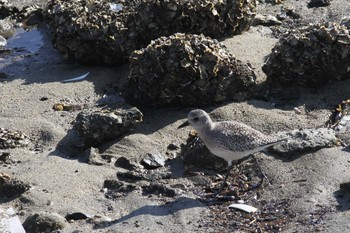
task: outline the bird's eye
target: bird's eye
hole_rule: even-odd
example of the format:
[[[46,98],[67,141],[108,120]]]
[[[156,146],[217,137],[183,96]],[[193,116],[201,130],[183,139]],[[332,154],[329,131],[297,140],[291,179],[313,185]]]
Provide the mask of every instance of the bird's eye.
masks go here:
[[[194,117],[193,119],[195,122],[199,120],[199,118],[198,117]]]

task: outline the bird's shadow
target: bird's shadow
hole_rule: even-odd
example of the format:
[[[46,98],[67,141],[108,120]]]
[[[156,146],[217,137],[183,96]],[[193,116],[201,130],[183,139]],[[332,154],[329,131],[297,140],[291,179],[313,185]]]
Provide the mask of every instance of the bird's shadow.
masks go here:
[[[350,182],[346,182],[348,183],[344,183],[340,184],[339,190],[335,191],[333,194],[333,195],[338,203],[337,208],[338,211],[348,211],[350,208]]]
[[[126,222],[131,219],[143,215],[158,216],[162,216],[171,215],[179,211],[199,207],[206,207],[206,205],[201,202],[200,199],[195,199],[187,197],[180,197],[173,201],[169,202],[162,205],[146,205],[139,208],[126,215],[112,221],[108,221],[100,223],[94,226],[94,229],[98,229],[107,228],[117,224]]]
[[[279,153],[272,150],[274,149],[269,148],[268,150],[264,151],[264,153],[275,158],[276,159],[286,163],[291,162],[300,158],[308,154],[314,153],[323,148],[310,149],[305,151],[294,151],[286,153]]]

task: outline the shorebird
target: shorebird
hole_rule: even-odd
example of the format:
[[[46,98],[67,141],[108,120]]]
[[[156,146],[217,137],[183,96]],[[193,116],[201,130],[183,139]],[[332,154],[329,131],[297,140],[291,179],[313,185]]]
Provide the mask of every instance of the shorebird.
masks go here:
[[[254,154],[254,153],[262,151],[272,146],[281,142],[286,141],[286,139],[278,139],[269,135],[267,135],[245,124],[235,121],[231,121],[213,122],[209,115],[204,110],[196,109],[189,112],[187,120],[177,128],[182,128],[189,125],[193,127],[197,131],[198,135],[202,140],[211,153],[226,160],[228,164],[228,170],[223,181],[221,186],[215,196],[219,194],[222,190],[230,173],[233,161],[239,160]]]

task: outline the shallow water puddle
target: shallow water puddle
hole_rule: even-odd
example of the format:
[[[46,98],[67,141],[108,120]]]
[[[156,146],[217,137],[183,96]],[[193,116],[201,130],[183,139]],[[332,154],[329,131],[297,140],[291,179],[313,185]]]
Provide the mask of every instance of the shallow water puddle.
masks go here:
[[[28,31],[21,28],[17,28],[16,31],[12,37],[7,40],[7,45],[3,48],[8,49],[12,49],[16,52],[25,53],[36,53],[43,45],[43,36],[41,32],[38,29],[34,28]]]
[[[7,66],[12,64],[15,62],[23,61],[24,58],[35,54],[43,47],[44,43],[43,39],[43,35],[37,28],[33,28],[29,30],[26,30],[22,28],[15,28],[15,32],[14,32],[13,36],[8,39],[6,46],[0,48],[0,70]],[[26,68],[21,68],[24,69]]]

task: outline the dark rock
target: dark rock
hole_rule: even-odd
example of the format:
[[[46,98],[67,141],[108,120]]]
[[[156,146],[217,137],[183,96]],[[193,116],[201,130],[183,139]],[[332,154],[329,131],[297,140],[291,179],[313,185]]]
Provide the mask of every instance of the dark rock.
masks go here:
[[[148,171],[144,174],[144,176],[145,178],[150,181],[154,181],[161,180],[170,179],[172,175],[172,174],[169,170],[169,172],[164,171],[150,170]]]
[[[18,180],[12,178],[8,175],[4,173],[0,173],[0,197],[14,198],[15,197],[20,195],[30,189],[30,185]]]
[[[145,177],[141,174],[138,172],[130,171],[126,171],[128,172],[117,172],[117,178],[120,180],[134,183],[135,182],[142,180],[145,180]]]
[[[126,109],[119,109],[111,111],[105,110],[104,111],[88,109],[84,110],[80,113],[78,115],[75,122],[75,128],[84,140],[85,145],[90,146],[96,147],[103,142],[109,141],[117,138],[130,131],[133,126],[138,123],[142,122],[142,113],[136,108],[130,108]]]
[[[314,129],[294,130],[286,132],[279,132],[277,137],[283,138],[287,138],[288,140],[287,142],[276,145],[269,149],[274,153],[285,156],[292,155],[298,155],[303,152],[314,151],[322,148],[334,146],[337,141],[334,130],[326,128],[317,128],[319,129]]]
[[[115,165],[116,167],[120,167],[125,169],[132,170],[136,168],[136,166],[130,162],[130,160],[123,156],[121,157],[120,157],[116,160]]]
[[[112,2],[104,0],[97,0],[93,2],[86,0],[77,1],[73,0],[53,0],[48,3],[46,11],[46,17],[50,22],[54,37],[55,45],[68,59],[91,64],[105,64],[110,65],[127,61],[128,57],[134,50],[143,48],[152,40],[164,36],[169,36],[177,32],[202,34],[216,38],[238,34],[248,29],[256,12],[256,0],[230,1],[190,1],[174,0],[164,1],[156,0],[122,1],[120,9],[114,9]]]
[[[119,197],[120,197],[126,193],[127,193],[131,192],[137,188],[137,186],[133,184],[126,184],[123,182],[116,180],[105,180],[104,183],[104,188],[107,188],[107,190],[105,194],[106,197],[111,199],[115,199]]]
[[[344,26],[334,23],[325,25],[313,24],[307,26],[289,30],[279,41],[277,45],[272,50],[272,52],[267,59],[267,63],[263,66],[263,70],[267,75],[267,82],[273,87],[278,86],[289,87],[294,86],[313,87],[318,87],[330,82],[342,79],[349,77],[348,67],[350,66],[350,39],[349,30]]]
[[[309,4],[308,2],[308,6],[309,8],[318,7],[327,6],[331,4],[329,3],[333,0],[310,0]]]
[[[15,15],[14,14],[19,12],[19,9],[15,7],[8,3],[8,1],[2,1],[4,0],[0,1],[0,18],[5,18],[11,15]]]
[[[0,162],[5,163],[9,163],[10,161],[10,153],[8,152],[0,151]]]
[[[347,183],[341,183],[340,186],[340,190],[341,190],[343,194],[350,194],[350,182],[345,182]]]
[[[73,213],[67,214],[65,217],[65,218],[67,221],[74,220],[84,220],[92,217],[89,215],[87,215],[81,212],[75,212]]]
[[[177,145],[173,143],[170,143],[167,147],[168,150],[173,150],[171,151],[179,149],[180,147]]]
[[[0,73],[0,81],[3,81],[8,79],[9,77],[7,73],[1,72]],[[0,37],[0,47],[1,45],[1,35]]]
[[[141,164],[146,167],[145,168],[149,169],[153,169],[164,166],[165,162],[165,160],[163,156],[159,153],[147,153],[143,159],[142,158]]]
[[[171,188],[166,186],[167,185],[156,183],[151,183],[151,184],[147,186],[142,186],[143,194],[144,195],[148,195],[152,194],[165,196],[168,197],[174,197],[176,194],[175,190]]]
[[[108,189],[112,189],[116,190],[122,187],[123,185],[124,187],[124,183],[120,181],[114,180],[105,180],[104,183],[103,187],[107,188]]]
[[[248,65],[237,59],[227,50],[225,46],[216,41],[202,35],[182,34],[178,33],[171,36],[159,38],[153,41],[144,49],[134,51],[130,57],[130,72],[128,85],[128,89],[125,94],[127,100],[133,103],[135,102],[144,105],[157,107],[166,106],[206,106],[230,100],[240,100],[249,98],[252,94],[255,83],[256,77],[253,71]]]
[[[36,232],[45,233],[49,233],[55,231],[64,229],[67,225],[66,220],[64,217],[56,213],[48,212],[41,212],[30,215],[25,221],[24,220],[23,226],[27,232],[28,233],[38,233]]]

